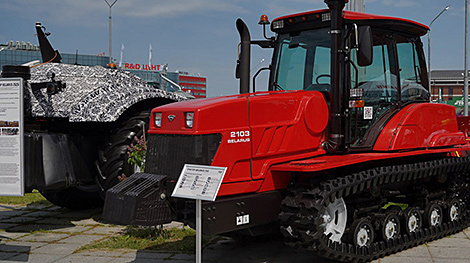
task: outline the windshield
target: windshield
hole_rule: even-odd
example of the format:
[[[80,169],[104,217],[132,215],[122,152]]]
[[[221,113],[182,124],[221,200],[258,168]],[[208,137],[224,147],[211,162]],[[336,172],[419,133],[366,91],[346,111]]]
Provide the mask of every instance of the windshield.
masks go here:
[[[316,90],[329,92],[330,86],[330,46],[331,36],[328,34],[329,28],[318,29],[305,31],[295,34],[285,34],[279,36],[279,46],[277,53],[276,69],[274,77],[273,90]]]

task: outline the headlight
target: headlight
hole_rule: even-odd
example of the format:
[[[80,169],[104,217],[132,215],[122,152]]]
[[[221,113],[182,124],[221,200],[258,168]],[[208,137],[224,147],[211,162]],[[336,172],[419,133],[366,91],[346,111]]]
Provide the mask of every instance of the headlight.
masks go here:
[[[185,115],[185,124],[186,128],[192,128],[193,126],[193,122],[194,112],[186,112]]]
[[[161,128],[162,120],[162,113],[160,112],[156,112],[158,113],[154,113],[154,123],[157,128]]]

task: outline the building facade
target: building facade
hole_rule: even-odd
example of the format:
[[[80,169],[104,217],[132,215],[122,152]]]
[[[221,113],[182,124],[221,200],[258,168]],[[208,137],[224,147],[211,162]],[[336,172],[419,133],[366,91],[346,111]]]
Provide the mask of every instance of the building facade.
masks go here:
[[[205,98],[206,96],[206,87],[207,83],[206,81],[206,77],[189,75],[189,74],[184,72],[180,72],[179,77],[179,84],[181,87],[183,91],[187,92],[193,96],[197,98]]]
[[[0,44],[0,69],[5,65],[19,65],[33,61],[40,61],[42,60],[40,51],[38,46],[28,42],[10,41],[4,44]],[[73,64],[89,66],[93,66],[98,65],[106,67],[109,61],[109,57],[96,55],[74,54],[61,53],[62,63],[69,64]]]
[[[456,103],[456,101],[462,101],[463,94],[464,78],[464,70],[433,70],[431,73],[431,101],[436,102],[451,104]]]
[[[178,72],[168,72],[168,65],[155,65],[128,63],[124,63],[121,67],[122,70],[128,71],[138,76],[144,80],[149,84],[160,89],[167,91],[174,92],[178,90],[178,85],[181,85],[183,91],[197,98],[206,98],[206,77],[193,76],[186,72],[182,73]],[[42,59],[39,46],[23,41],[10,41],[4,44],[0,44],[0,70],[5,65],[20,65],[34,61],[41,62]],[[61,53],[62,63],[89,66],[100,66],[107,67],[109,60],[109,56],[97,55],[73,54]]]

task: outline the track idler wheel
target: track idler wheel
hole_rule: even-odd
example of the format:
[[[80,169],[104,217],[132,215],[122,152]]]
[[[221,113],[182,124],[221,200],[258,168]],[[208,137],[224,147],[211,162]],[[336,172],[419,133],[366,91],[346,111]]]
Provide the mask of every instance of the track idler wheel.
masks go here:
[[[373,227],[371,221],[367,218],[361,218],[363,219],[359,219],[355,220],[351,226],[352,234],[351,238],[353,242],[353,244],[359,247],[368,247],[373,243],[374,239],[374,232]]]
[[[400,234],[400,222],[397,213],[391,212],[390,212],[386,214],[386,215],[381,221],[381,225],[380,227],[382,239],[385,241],[396,239]]]
[[[441,205],[436,202],[430,202],[426,207],[424,215],[427,226],[432,227],[436,227],[441,226],[443,219],[443,210],[441,206]]]
[[[323,215],[322,215],[324,222],[323,227],[324,225],[324,234],[329,237],[332,241],[340,242],[346,228],[347,218],[347,210],[346,205],[343,198],[339,198],[334,201],[327,206]]]
[[[422,228],[423,224],[422,217],[420,211],[416,208],[412,207],[408,207],[404,212],[404,229],[405,229],[407,233],[415,233],[419,231]]]

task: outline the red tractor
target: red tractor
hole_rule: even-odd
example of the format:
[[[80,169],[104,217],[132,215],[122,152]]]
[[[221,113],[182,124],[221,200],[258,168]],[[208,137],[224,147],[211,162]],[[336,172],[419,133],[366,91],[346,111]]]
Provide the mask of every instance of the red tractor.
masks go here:
[[[429,103],[429,85],[421,38],[430,29],[425,25],[405,19],[343,11],[346,0],[326,0],[329,9],[305,12],[276,18],[270,25],[276,36],[265,40],[253,41],[245,24],[239,19],[236,24],[242,39],[237,74],[240,79],[240,95],[173,103],[153,109],[149,134],[145,173],[135,175],[108,191],[104,214],[106,218],[130,224],[154,224],[176,219],[194,224],[194,201],[169,197],[185,163],[226,167],[226,173],[215,202],[203,202],[203,232],[209,234],[259,234],[280,229],[287,244],[315,251],[322,256],[342,261],[367,261],[460,231],[469,225],[470,146],[467,131],[470,119],[456,117],[455,109],[447,105]],[[250,45],[274,49],[270,67],[269,91],[250,93]],[[249,216],[241,223],[235,220],[241,215]]]

